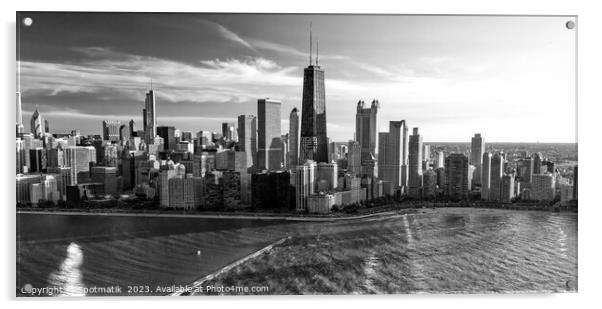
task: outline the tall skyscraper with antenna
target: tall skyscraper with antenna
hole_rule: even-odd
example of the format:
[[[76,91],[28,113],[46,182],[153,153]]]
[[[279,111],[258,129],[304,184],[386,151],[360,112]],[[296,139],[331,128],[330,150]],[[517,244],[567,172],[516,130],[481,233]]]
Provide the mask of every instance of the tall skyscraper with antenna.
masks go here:
[[[304,69],[303,94],[302,97],[302,112],[300,142],[300,164],[308,160],[313,160],[317,162],[328,162],[328,148],[326,108],[325,103],[324,71],[318,64],[318,54],[316,54],[316,64],[312,63],[312,48],[313,41],[311,27],[310,23],[310,45],[309,66]]]
[[[151,79],[151,88],[148,93],[146,93],[145,103],[145,107],[143,110],[143,120],[144,140],[147,145],[152,143],[156,134],[157,130],[155,106],[156,106],[155,99],[155,94],[153,90],[152,83]]]

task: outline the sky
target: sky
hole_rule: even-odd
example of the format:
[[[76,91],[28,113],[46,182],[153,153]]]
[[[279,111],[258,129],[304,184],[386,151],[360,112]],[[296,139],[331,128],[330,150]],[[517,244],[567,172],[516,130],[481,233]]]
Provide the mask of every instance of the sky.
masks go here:
[[[410,127],[417,127],[426,142],[467,142],[477,132],[488,142],[576,142],[576,29],[568,29],[565,24],[574,17],[509,16],[337,15],[78,13],[22,13],[17,15],[18,37],[17,56],[24,125],[28,131],[30,118],[36,107],[49,122],[52,133],[65,133],[78,128],[82,134],[100,134],[103,119],[127,121],[134,118],[136,129],[141,130],[145,94],[152,86],[156,96],[157,125],[171,125],[183,130],[196,132],[202,130],[221,131],[221,122],[233,122],[241,114],[257,114],[257,98],[268,98],[282,100],[282,134],[287,133],[289,112],[295,107],[301,110],[303,70],[309,63],[309,26],[311,21],[315,48],[319,45],[319,64],[325,71],[327,127],[330,140],[344,141],[354,138],[356,102],[380,100],[379,125],[382,132],[388,131],[388,122],[405,119]],[[20,20],[31,16],[33,24],[26,27]]]

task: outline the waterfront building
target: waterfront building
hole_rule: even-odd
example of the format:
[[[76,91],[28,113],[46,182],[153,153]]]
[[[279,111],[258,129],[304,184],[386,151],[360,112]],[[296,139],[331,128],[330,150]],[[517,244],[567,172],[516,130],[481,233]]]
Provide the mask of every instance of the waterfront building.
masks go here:
[[[502,178],[504,171],[504,158],[503,153],[497,152],[491,159],[490,185],[489,194],[489,201],[501,201],[501,184]]]
[[[554,199],[555,191],[555,183],[553,175],[549,173],[544,174],[535,174],[532,176],[531,193],[531,199],[539,201],[550,201]]]
[[[469,170],[469,159],[464,154],[458,153],[452,153],[445,160],[446,185],[445,194],[449,197],[455,199],[465,199],[468,195],[470,187]]]
[[[223,186],[223,194],[222,192],[224,209],[227,210],[234,210],[242,208],[241,172],[231,170],[229,171],[224,171],[222,176]]]
[[[292,170],[291,177],[291,184],[295,189],[295,210],[298,212],[307,212],[307,199],[310,194],[310,175],[309,170],[310,166],[307,164],[295,166]]]
[[[267,172],[263,172],[253,174],[251,183],[252,189],[252,205],[253,209],[289,209],[291,196],[290,173],[286,171]]]
[[[409,189],[408,194],[412,197],[417,198],[421,196],[420,190],[422,186],[422,149],[422,136],[418,132],[418,127],[413,128],[413,134],[409,138],[409,153],[408,157],[409,165]]]
[[[407,182],[407,174],[402,173],[402,166],[407,165],[408,145],[409,140],[407,135],[408,131],[404,120],[399,121],[389,121],[389,132],[379,132],[379,150],[378,154],[379,158],[378,163],[379,177],[385,181],[390,182],[394,190],[403,187]]]
[[[121,123],[120,121],[108,120],[103,120],[102,123],[102,134],[103,140],[107,141],[116,142],[120,140],[120,133]]]
[[[17,204],[24,205],[31,203],[31,185],[40,183],[42,176],[39,174],[30,174],[26,175],[22,174],[16,174],[16,200]]]
[[[423,173],[423,188],[422,190],[424,199],[425,198],[432,198],[436,196],[437,194],[437,172],[431,169],[427,170]]]
[[[309,66],[304,69],[302,103],[302,111],[300,141],[300,157],[299,162],[304,162],[307,160],[312,160],[318,162],[328,162],[328,148],[327,125],[324,78],[324,71],[318,64],[318,57],[316,54],[316,62],[312,64],[311,31],[310,33],[310,57]]]
[[[96,166],[91,168],[91,178],[92,182],[100,183],[104,184],[96,194],[103,195],[111,195],[117,192],[117,167]]]
[[[307,208],[309,213],[314,213],[325,214],[330,213],[331,209],[335,204],[335,196],[332,194],[319,194],[315,195],[312,195],[307,198]]]
[[[219,171],[213,171],[206,174],[204,182],[204,196],[205,202],[204,209],[213,210],[223,210],[223,195],[224,189],[223,176],[223,172]]]
[[[481,180],[482,178],[481,189],[481,199],[485,200],[489,200],[490,183],[491,177],[491,160],[492,156],[490,152],[485,152],[482,157]]]
[[[162,135],[157,132],[156,112],[155,109],[156,105],[155,94],[151,86],[151,88],[148,93],[146,93],[145,103],[145,107],[143,110],[143,121],[144,141],[147,145],[152,143],[152,139],[157,135]],[[165,139],[165,143],[167,146],[167,139],[163,138]],[[133,130],[133,124],[131,121],[131,126]]]
[[[39,202],[44,201],[56,203],[59,199],[59,193],[57,187],[57,183],[55,177],[51,175],[43,175],[41,178],[39,183],[34,183],[30,184],[30,197],[29,199],[32,205],[32,206],[36,207],[39,203]]]
[[[473,179],[473,184],[478,186],[482,185],[482,180],[481,175],[483,154],[485,149],[485,143],[483,138],[480,133],[475,133],[474,137],[472,137],[471,142],[471,146],[470,159],[469,164],[475,166],[476,173]]]
[[[574,200],[573,191],[574,193],[574,186],[572,185],[568,185],[564,184],[566,185],[560,185],[560,202],[561,206],[568,206],[570,201]]]
[[[514,197],[515,195],[515,179],[514,175],[510,174],[512,175],[506,175],[502,176],[501,186],[500,195],[501,193],[500,201],[504,203],[510,203]]]
[[[293,168],[299,164],[299,156],[300,126],[299,111],[295,106],[291,112],[289,118],[289,141],[288,164],[289,168]]]
[[[53,175],[57,182],[57,188],[59,196],[59,200],[66,201],[66,190],[67,186],[76,184],[71,177],[71,167],[48,167],[47,171],[49,175]]]
[[[281,107],[282,103],[279,101],[267,98],[258,100],[258,116],[257,120],[258,132],[258,151],[257,156],[258,170],[278,171],[282,169],[282,160],[281,127]]]
[[[319,182],[324,181],[325,186],[322,190],[318,190],[318,192],[323,191],[329,191],[337,188],[338,184],[338,168],[336,163],[329,163],[321,162],[317,164],[317,181]]]
[[[348,148],[347,165],[347,169],[351,174],[356,175],[361,175],[361,147],[359,143],[355,141],[351,140],[348,143]]]

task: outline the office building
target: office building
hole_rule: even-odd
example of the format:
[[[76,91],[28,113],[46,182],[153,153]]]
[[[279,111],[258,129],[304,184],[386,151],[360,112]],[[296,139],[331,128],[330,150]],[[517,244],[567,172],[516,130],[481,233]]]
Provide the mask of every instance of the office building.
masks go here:
[[[504,175],[502,176],[501,187],[501,191],[500,189],[501,194],[500,201],[504,203],[510,203],[514,197],[515,195],[515,179],[514,175]]]
[[[278,171],[283,168],[282,163],[281,125],[281,102],[267,98],[258,100],[258,116],[257,120],[258,130],[258,146],[257,161],[259,170]]]
[[[402,166],[407,165],[408,145],[407,127],[404,120],[400,121],[389,121],[389,132],[379,132],[379,150],[378,154],[379,158],[378,163],[378,176],[385,181],[390,182],[394,189],[400,188],[407,183],[407,179],[403,179],[408,176],[402,172]]]
[[[312,56],[311,47],[312,41],[310,32],[310,57],[309,66],[304,69],[302,103],[302,111],[300,141],[300,163],[305,162],[307,160],[313,160],[317,162],[328,162],[328,153],[327,124],[324,79],[324,71],[318,64],[318,58],[317,54],[315,64],[312,63]]]

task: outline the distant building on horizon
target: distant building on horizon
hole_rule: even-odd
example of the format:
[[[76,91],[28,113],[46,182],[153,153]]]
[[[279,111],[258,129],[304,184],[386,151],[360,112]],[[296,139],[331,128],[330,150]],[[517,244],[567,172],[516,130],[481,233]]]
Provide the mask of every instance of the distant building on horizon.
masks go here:
[[[245,152],[246,158],[246,163],[249,169],[257,167],[257,118],[253,115],[238,115],[238,144],[240,152]]]
[[[37,107],[32,115],[30,123],[31,133],[35,136],[33,137],[38,138],[44,136],[46,131],[45,128],[45,124],[43,116],[42,116],[39,111]]]

